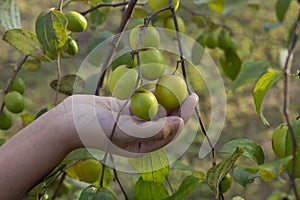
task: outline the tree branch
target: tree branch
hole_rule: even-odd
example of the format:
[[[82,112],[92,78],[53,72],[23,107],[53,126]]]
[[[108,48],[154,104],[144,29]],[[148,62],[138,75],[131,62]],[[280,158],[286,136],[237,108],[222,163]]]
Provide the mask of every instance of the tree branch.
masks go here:
[[[294,191],[296,199],[299,200],[299,195],[297,189],[295,180],[296,160],[297,139],[296,138],[295,131],[293,130],[291,120],[289,114],[289,104],[290,84],[290,76],[292,65],[294,52],[297,41],[299,36],[300,26],[300,9],[298,15],[296,22],[295,23],[295,32],[294,30],[292,41],[288,49],[288,54],[284,67],[284,92],[283,113],[285,117],[288,126],[289,134],[291,135],[292,141],[292,165],[291,169],[290,180],[291,186]]]

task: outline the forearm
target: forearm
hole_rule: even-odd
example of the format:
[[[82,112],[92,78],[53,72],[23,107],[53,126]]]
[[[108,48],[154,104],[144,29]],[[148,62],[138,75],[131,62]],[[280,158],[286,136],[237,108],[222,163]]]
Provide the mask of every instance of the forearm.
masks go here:
[[[67,117],[68,113],[66,112],[63,104],[59,105],[45,114],[11,138],[11,139],[0,148],[0,170],[1,174],[0,179],[0,195],[1,199],[21,199],[24,194],[36,183],[58,165],[64,158],[75,146],[74,142],[75,131],[72,126],[67,126],[65,125],[71,122],[66,121],[72,119],[72,117]]]

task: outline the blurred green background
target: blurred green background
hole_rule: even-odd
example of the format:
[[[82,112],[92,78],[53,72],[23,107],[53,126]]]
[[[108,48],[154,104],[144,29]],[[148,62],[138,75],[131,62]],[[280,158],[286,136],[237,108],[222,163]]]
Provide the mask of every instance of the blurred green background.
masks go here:
[[[297,14],[299,7],[296,1],[292,2],[286,17],[286,25],[277,27],[267,31],[266,26],[277,22],[275,14],[275,0],[259,1],[260,9],[256,10],[248,8],[239,9],[224,17],[213,13],[208,13],[215,21],[225,24],[233,30],[235,39],[238,45],[238,53],[243,60],[252,59],[256,60],[260,59],[268,61],[273,68],[280,69],[279,60],[279,53],[281,49],[287,47],[287,40],[289,31]],[[265,127],[256,112],[252,96],[253,84],[249,84],[237,90],[227,92],[227,113],[226,122],[220,139],[217,144],[216,150],[227,141],[236,138],[246,138],[254,140],[263,148],[267,162],[275,159],[271,144],[271,136],[275,128],[284,121],[282,113],[283,105],[283,95],[282,80],[267,93],[263,108],[266,116],[271,123],[271,127]],[[53,102],[54,92],[48,84],[57,77],[56,63],[43,62],[41,68],[34,72],[21,70],[20,75],[26,83],[26,109],[23,113],[35,114],[40,110]],[[88,30],[78,34],[79,53],[71,59],[63,59],[62,64],[62,74],[76,73],[85,56],[88,39],[96,32],[107,30],[115,32],[121,17],[119,8],[113,8],[109,16],[107,22],[98,27],[95,32]],[[248,199],[265,199],[272,193],[278,191],[286,191],[287,186],[285,181],[277,178],[269,184],[257,178],[246,190],[233,181],[232,190],[225,194],[226,200],[236,195],[243,195]],[[33,0],[22,1],[18,0],[23,28],[34,32],[34,22],[40,12],[49,7],[57,6],[58,0],[43,1]],[[0,89],[4,89],[6,82],[12,74],[14,66],[22,59],[23,55],[0,39]],[[194,143],[180,160],[198,170],[207,171],[211,166],[211,158],[199,159],[198,152],[203,137],[200,133]],[[292,78],[291,91],[291,115],[293,119],[300,114],[300,106],[299,101],[300,97],[299,80]],[[181,7],[177,13],[185,20],[187,28],[186,34],[194,38],[198,37],[203,31],[190,21],[191,13]],[[200,100],[199,105],[205,124],[209,123],[210,102],[205,89],[199,91]],[[194,190],[188,199],[213,199],[212,195],[206,185],[201,185]],[[124,182],[131,200],[133,197],[133,185],[138,177],[132,174],[120,173],[121,180]],[[22,121],[19,115],[14,115],[14,126],[8,131],[0,131],[0,138],[9,138],[22,127]],[[173,170],[170,175],[170,181],[175,189],[187,173],[178,170]],[[67,7],[80,11],[87,9],[87,4],[74,2]],[[292,70],[295,74],[300,65],[299,50],[297,47]],[[222,52],[217,49],[207,51],[217,64]],[[61,199],[76,199],[76,190],[81,186],[77,186],[73,189],[74,195],[61,196]],[[121,198],[122,196],[117,185],[112,182],[110,185]],[[225,87],[228,87],[232,82],[224,76]],[[189,7],[189,1],[183,1],[185,6]],[[217,155],[217,160],[225,158]],[[5,33],[0,29],[1,37]],[[246,162],[242,157],[239,162]],[[66,97],[60,94],[60,99]],[[0,102],[2,102],[2,95],[0,95]],[[288,176],[284,173],[283,178]]]

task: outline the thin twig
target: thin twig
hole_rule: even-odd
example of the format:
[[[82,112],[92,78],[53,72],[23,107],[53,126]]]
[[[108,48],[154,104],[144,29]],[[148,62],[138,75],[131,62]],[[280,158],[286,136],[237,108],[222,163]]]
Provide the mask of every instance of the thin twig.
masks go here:
[[[166,181],[170,189],[171,193],[171,195],[174,194],[174,191],[171,183],[168,177],[167,176]]]
[[[43,188],[43,190],[38,196],[39,200],[43,200],[43,198],[47,191],[50,185],[52,185],[58,178],[63,172],[64,171],[60,171],[50,182],[49,180],[49,184],[48,182]]]
[[[65,180],[66,174],[64,171],[61,175],[59,182],[57,186],[51,199],[51,200],[55,200],[56,196],[58,195],[64,180]]]
[[[183,54],[183,50],[181,38],[181,34],[179,28],[177,19],[174,7],[172,0],[169,0],[169,4],[172,14],[174,24],[176,32],[176,35],[178,46],[180,56],[180,60],[183,77],[184,77],[185,81],[187,81],[186,68],[185,63],[185,59]],[[212,165],[215,166],[216,164],[215,151],[214,147],[211,142],[209,137],[208,136],[207,132],[200,114],[200,109],[199,111],[198,107],[195,107],[195,111],[201,128],[202,132],[207,140],[210,146],[212,153],[212,160],[213,158]],[[187,85],[188,93],[191,94],[191,91],[188,85],[189,84],[185,84]]]
[[[128,5],[129,1],[124,1],[126,2],[112,3],[100,3],[97,5],[85,11],[82,11],[81,14],[84,15],[85,15],[99,8],[104,7],[117,7],[124,6]],[[147,2],[139,2],[141,3],[136,3],[136,5],[138,5],[143,6],[147,4]]]
[[[14,70],[12,77],[10,78],[8,83],[5,89],[4,90],[3,97],[3,101],[1,105],[0,112],[0,117],[2,113],[5,105],[4,100],[4,96],[8,93],[13,82],[17,76],[17,75],[21,69],[23,65],[26,61],[28,59],[28,55],[26,55],[21,61],[18,65]]]
[[[291,120],[289,114],[289,108],[290,80],[290,76],[292,65],[294,52],[299,35],[300,27],[300,9],[298,15],[296,22],[295,20],[295,32],[294,30],[292,41],[288,49],[288,53],[286,61],[284,67],[284,93],[283,112],[288,126],[289,134],[291,135],[292,141],[292,164],[290,178],[290,183],[293,190],[295,194],[296,199],[299,200],[299,196],[295,180],[296,160],[297,141],[296,137],[295,132],[292,127]]]
[[[57,84],[54,100],[54,105],[57,105],[58,101],[58,97],[60,85],[61,79],[61,68],[60,61],[61,57],[59,53],[57,60]]]

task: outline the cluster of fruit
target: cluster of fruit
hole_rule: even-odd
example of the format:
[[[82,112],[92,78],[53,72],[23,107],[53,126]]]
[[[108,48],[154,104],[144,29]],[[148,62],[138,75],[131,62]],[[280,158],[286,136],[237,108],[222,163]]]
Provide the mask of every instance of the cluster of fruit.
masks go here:
[[[205,34],[201,43],[202,46],[210,48],[215,48],[219,47],[221,49],[226,50],[230,49],[234,50],[238,47],[237,46],[234,40],[233,41],[229,33],[224,30],[223,29],[220,33],[212,32]]]
[[[168,74],[165,72],[166,64],[165,58],[162,52],[159,50],[160,38],[159,32],[152,26],[147,27],[144,35],[141,40],[139,36],[140,36],[143,30],[143,25],[138,25],[132,29],[129,35],[129,42],[133,51],[128,54],[124,54],[115,60],[112,64],[113,71],[110,77],[109,84],[109,89],[112,95],[120,99],[128,99],[132,94],[131,101],[131,107],[132,111],[137,117],[148,120],[155,116],[158,111],[158,105],[161,104],[166,109],[171,110],[180,106],[188,94],[186,83],[182,77],[177,75]],[[142,80],[146,80],[152,83],[155,82],[155,88],[152,88],[156,93],[150,92],[151,88],[144,86],[140,86],[139,81]],[[140,45],[138,52],[135,51],[138,44]],[[139,65],[140,67],[141,77],[139,77]],[[134,88],[138,89],[133,93]]]
[[[13,120],[12,119],[11,113],[19,113],[23,111],[25,106],[23,94],[25,90],[25,84],[22,78],[18,77],[16,77],[12,83],[10,87],[9,91],[4,97],[4,107],[1,115],[0,116],[0,129],[3,130],[8,130],[12,125]]]

